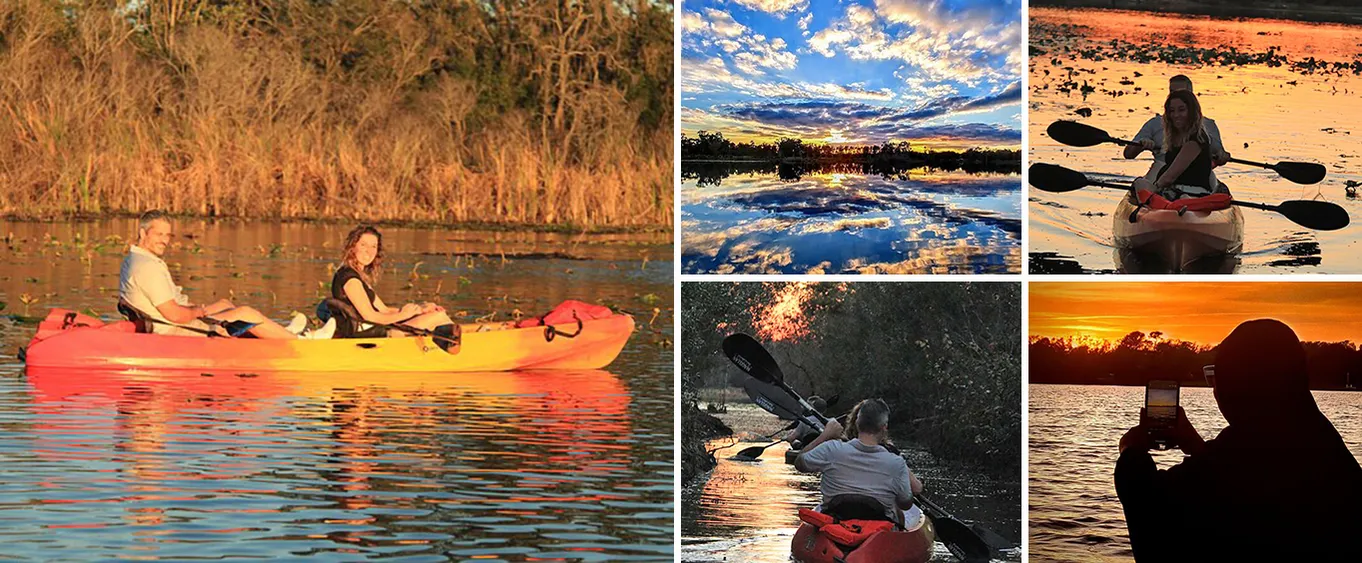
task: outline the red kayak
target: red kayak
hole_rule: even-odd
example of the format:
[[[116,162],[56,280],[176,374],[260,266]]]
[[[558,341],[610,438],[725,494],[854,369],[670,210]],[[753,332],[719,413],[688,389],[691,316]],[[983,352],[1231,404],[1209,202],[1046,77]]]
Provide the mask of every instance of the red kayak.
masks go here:
[[[916,526],[908,530],[897,529],[894,523],[882,520],[842,519],[805,508],[800,508],[801,527],[795,533],[792,543],[793,560],[798,563],[924,563],[930,560],[935,539],[935,530],[930,518],[924,515]]]

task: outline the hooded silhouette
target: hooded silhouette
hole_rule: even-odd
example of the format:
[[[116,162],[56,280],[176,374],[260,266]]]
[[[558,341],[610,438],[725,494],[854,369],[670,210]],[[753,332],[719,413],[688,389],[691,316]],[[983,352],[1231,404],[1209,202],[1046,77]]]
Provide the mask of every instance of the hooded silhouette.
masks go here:
[[[1362,561],[1362,543],[1356,534],[1362,530],[1362,469],[1334,427],[1318,409],[1309,388],[1305,351],[1293,330],[1277,320],[1256,320],[1242,323],[1221,343],[1216,354],[1215,398],[1229,426],[1178,465],[1159,471],[1147,450],[1131,446],[1121,453],[1116,465],[1115,486],[1125,511],[1132,549],[1137,561]]]

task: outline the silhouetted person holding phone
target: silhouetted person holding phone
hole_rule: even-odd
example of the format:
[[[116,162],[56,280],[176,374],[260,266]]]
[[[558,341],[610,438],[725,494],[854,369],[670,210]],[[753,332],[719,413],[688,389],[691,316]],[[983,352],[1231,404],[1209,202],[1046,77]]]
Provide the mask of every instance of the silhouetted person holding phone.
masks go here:
[[[1211,441],[1203,441],[1180,406],[1172,438],[1188,457],[1169,469],[1158,469],[1148,451],[1152,445],[1145,427],[1135,426],[1122,437],[1114,484],[1126,515],[1132,549],[1137,561],[1362,561],[1362,545],[1356,534],[1362,530],[1362,469],[1329,420],[1319,411],[1309,389],[1305,351],[1293,330],[1277,320],[1257,320],[1242,323],[1218,346],[1213,384],[1217,404],[1229,426]]]

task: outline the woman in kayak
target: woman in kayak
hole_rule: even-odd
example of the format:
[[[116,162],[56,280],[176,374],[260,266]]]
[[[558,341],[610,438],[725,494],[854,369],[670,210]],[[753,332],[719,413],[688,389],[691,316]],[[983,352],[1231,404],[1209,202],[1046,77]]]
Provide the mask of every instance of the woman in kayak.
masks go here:
[[[333,298],[348,302],[359,315],[362,321],[371,325],[387,325],[400,324],[420,329],[432,330],[439,326],[453,324],[442,306],[431,303],[416,304],[410,303],[397,307],[389,307],[375,293],[373,285],[380,273],[383,256],[382,235],[373,227],[365,225],[354,229],[347,235],[341,267],[334,274],[331,288]],[[382,336],[382,327],[372,326],[367,327],[361,326],[362,336]],[[408,333],[396,329],[387,331],[387,336],[402,336]]]
[[[1211,183],[1213,165],[1210,138],[1205,128],[1200,104],[1195,94],[1188,90],[1175,90],[1170,93],[1164,104],[1163,126],[1164,132],[1163,147],[1169,161],[1159,172],[1154,182],[1141,178],[1136,179],[1133,186],[1135,190],[1145,189],[1163,195],[1170,200],[1185,194],[1176,192],[1168,193],[1173,186],[1191,186],[1205,191],[1186,195],[1204,195],[1217,191]],[[1142,144],[1148,149],[1154,150],[1154,143],[1150,140],[1143,140]]]
[[[866,399],[857,404],[850,415],[846,429],[849,441],[842,441],[843,427],[834,419],[829,421],[820,436],[809,444],[795,460],[794,467],[801,472],[822,474],[820,489],[824,503],[839,495],[856,494],[874,497],[882,504],[886,514],[909,529],[914,528],[923,515],[913,503],[912,495],[923,491],[922,483],[912,475],[902,457],[890,449],[887,428],[890,410],[882,399]]]

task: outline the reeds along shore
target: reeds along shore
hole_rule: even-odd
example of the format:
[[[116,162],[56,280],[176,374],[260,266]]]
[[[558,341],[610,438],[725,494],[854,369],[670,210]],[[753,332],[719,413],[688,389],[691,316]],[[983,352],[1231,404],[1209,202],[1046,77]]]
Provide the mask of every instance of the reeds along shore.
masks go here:
[[[672,7],[648,2],[402,2],[354,0],[323,4],[301,0],[168,0],[160,2],[0,1],[0,216],[39,218],[138,212],[149,207],[202,216],[354,219],[601,228],[666,228],[672,224]]]

